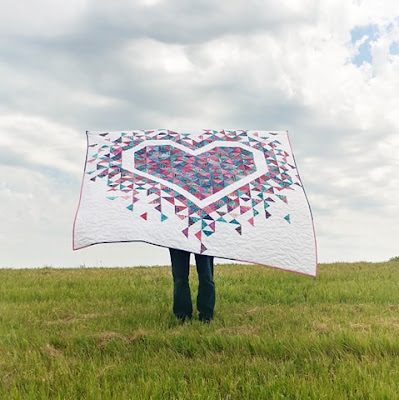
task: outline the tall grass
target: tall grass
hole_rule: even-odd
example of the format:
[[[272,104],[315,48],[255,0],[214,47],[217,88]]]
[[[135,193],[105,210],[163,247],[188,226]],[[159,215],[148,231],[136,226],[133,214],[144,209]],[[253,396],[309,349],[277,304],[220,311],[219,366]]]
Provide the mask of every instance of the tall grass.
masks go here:
[[[217,298],[215,318],[210,324],[202,324],[196,320],[181,325],[171,312],[172,284],[169,268],[74,269],[0,270],[0,399],[258,399],[399,399],[399,261],[383,263],[362,263],[321,265],[316,279],[255,266],[216,265]],[[194,268],[191,275],[193,298],[196,294],[197,279]]]

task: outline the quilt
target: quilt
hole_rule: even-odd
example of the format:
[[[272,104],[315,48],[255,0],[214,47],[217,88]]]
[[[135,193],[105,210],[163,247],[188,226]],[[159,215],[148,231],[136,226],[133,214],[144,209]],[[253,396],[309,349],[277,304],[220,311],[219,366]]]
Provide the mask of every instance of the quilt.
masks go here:
[[[299,175],[287,132],[259,130],[179,130],[156,129],[150,130],[87,132],[87,153],[79,203],[73,227],[73,250],[102,243],[141,241],[160,246],[179,249],[200,254],[264,265],[312,276],[317,274],[317,255],[312,213]]]

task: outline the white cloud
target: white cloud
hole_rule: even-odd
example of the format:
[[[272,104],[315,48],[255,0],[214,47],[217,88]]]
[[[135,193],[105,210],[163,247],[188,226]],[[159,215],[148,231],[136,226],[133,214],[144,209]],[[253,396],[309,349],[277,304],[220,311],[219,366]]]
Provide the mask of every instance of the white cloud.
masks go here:
[[[69,33],[71,29],[76,29],[86,13],[89,2],[85,0],[70,0],[67,2],[60,0],[20,0],[16,1],[10,0],[2,0],[1,6],[0,23],[0,31],[4,36],[39,37],[50,37],[62,35]]]
[[[34,116],[26,116],[22,114],[9,114],[0,117],[0,146],[3,152],[8,152],[13,156],[14,162],[29,165],[33,168],[40,166],[58,170],[67,173],[78,174],[81,169],[81,159],[85,152],[84,146],[83,133],[48,120],[42,117]]]
[[[145,70],[151,74],[179,74],[190,73],[193,69],[191,64],[185,53],[183,45],[171,44],[167,44],[148,38],[141,38],[130,41],[125,48],[122,56],[125,62],[137,68]]]

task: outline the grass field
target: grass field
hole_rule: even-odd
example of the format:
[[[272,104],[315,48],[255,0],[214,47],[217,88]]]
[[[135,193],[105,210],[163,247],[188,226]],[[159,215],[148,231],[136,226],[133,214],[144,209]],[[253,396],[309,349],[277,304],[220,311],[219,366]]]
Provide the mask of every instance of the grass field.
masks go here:
[[[195,320],[181,325],[171,313],[172,283],[169,268],[77,269],[0,270],[0,399],[223,399],[399,399],[399,262],[320,265],[317,279],[255,266],[217,265],[215,273],[217,296],[215,319],[208,325]],[[192,269],[192,290],[195,297],[197,280]]]

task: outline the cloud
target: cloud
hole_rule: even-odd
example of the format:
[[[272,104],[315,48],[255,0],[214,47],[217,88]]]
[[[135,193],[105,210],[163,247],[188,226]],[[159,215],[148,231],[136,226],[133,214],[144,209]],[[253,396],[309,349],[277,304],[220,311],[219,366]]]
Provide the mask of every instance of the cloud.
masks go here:
[[[41,38],[58,36],[67,34],[72,29],[76,27],[83,19],[88,6],[90,2],[83,0],[71,0],[67,2],[59,0],[35,0],[34,2],[27,0],[14,1],[12,0],[2,0],[2,11],[0,15],[0,31],[3,35],[11,37],[13,36],[30,38],[37,37]]]
[[[208,0],[201,0],[194,3],[187,3],[176,0],[167,1],[161,1],[151,8],[134,2],[122,1],[116,3],[96,2],[96,8],[92,10],[98,25],[89,26],[89,29],[101,30],[105,32],[111,31],[113,35],[125,38],[148,37],[162,42],[186,44],[201,43],[226,34],[248,34],[261,30],[274,29],[278,26],[289,23],[306,22],[313,18],[317,7],[317,2],[312,0],[294,1],[281,1],[278,8],[270,1],[251,0],[244,3],[238,0],[226,2],[215,2]]]
[[[84,142],[81,140],[82,134],[74,130],[40,117],[32,116],[28,116],[21,114],[9,114],[4,116],[0,116],[0,143],[1,153],[0,163],[6,165],[13,164],[31,170],[40,167],[45,167],[69,174],[78,174],[81,169],[81,160],[84,153]]]

